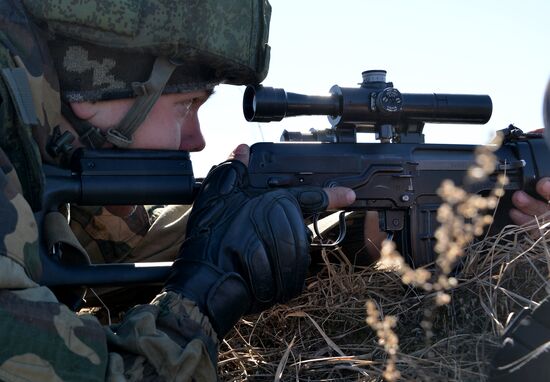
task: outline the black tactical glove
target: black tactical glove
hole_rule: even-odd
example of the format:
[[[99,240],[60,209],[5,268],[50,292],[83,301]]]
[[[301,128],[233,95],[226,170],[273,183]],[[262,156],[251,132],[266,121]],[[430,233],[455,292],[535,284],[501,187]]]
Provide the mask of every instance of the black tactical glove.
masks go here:
[[[174,291],[196,302],[203,313],[207,315],[218,335],[222,338],[245,313],[258,312],[280,302],[284,302],[298,295],[303,289],[310,260],[308,251],[312,235],[304,224],[302,212],[315,212],[325,210],[328,204],[328,196],[322,189],[315,187],[303,187],[291,189],[280,189],[264,193],[257,193],[249,187],[247,167],[239,161],[228,161],[214,168],[205,179],[194,205],[188,222],[186,239],[181,248],[165,286],[165,290]]]

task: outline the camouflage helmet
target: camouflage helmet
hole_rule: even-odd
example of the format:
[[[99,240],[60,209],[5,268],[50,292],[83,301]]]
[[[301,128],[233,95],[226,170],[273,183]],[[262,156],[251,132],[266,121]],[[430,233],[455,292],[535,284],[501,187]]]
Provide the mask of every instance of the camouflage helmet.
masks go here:
[[[145,118],[148,112],[161,94],[213,88],[218,83],[240,84],[259,83],[267,76],[270,49],[267,43],[271,8],[267,0],[181,0],[101,0],[97,1],[49,0],[23,0],[24,5],[33,18],[48,31],[48,44],[59,80],[62,101],[75,102],[137,97],[134,108],[115,130],[115,135],[106,139],[118,146],[128,145],[132,134]]]

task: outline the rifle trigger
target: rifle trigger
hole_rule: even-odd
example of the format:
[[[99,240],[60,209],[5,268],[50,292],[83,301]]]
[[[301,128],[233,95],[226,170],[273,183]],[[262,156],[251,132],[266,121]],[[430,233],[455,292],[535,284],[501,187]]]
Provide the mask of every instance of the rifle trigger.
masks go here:
[[[317,236],[321,242],[324,240],[323,237],[319,231],[318,224],[319,217],[319,213],[315,213],[313,216],[313,225],[314,231]]]
[[[313,247],[330,248],[334,248],[338,246],[344,239],[346,235],[347,231],[345,217],[346,211],[341,211],[338,217],[339,233],[338,237],[334,242],[328,243],[323,243],[323,239],[319,231],[317,226],[319,214],[314,215],[313,227],[316,234],[320,241],[319,243],[312,243],[311,246]]]

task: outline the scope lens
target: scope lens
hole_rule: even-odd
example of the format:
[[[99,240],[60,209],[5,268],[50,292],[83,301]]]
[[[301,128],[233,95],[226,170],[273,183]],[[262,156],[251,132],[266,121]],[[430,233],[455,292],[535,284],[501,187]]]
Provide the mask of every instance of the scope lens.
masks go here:
[[[243,100],[243,111],[246,121],[253,121],[256,113],[257,102],[256,101],[256,92],[254,86],[248,85],[245,90]]]

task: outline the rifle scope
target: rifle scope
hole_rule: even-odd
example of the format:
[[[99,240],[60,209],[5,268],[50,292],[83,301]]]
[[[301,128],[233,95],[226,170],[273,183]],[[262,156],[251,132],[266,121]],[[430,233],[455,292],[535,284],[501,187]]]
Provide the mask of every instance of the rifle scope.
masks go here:
[[[246,120],[261,122],[280,121],[285,117],[303,115],[327,115],[333,127],[342,124],[368,124],[409,122],[455,123],[484,124],[489,120],[492,113],[492,99],[486,95],[456,94],[428,94],[400,93],[391,82],[385,82],[385,71],[365,71],[363,75],[363,82],[359,88],[346,88],[336,85],[331,88],[329,96],[313,96],[287,92],[283,89],[253,85],[246,87],[243,100],[243,110]]]

